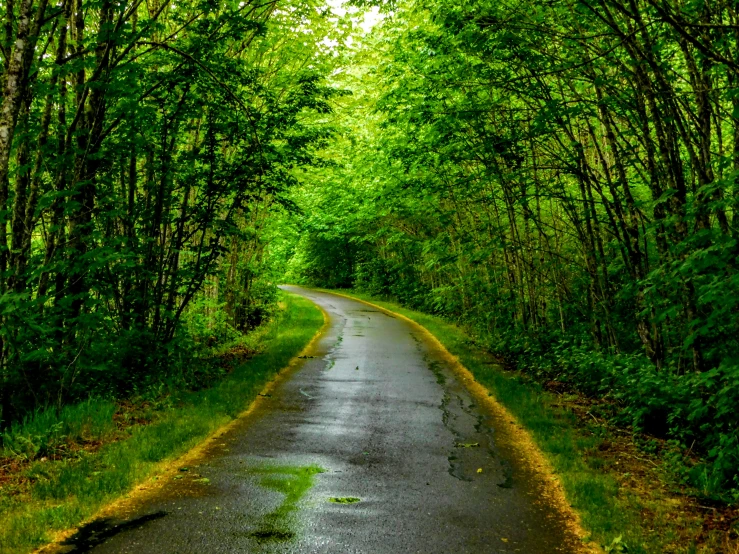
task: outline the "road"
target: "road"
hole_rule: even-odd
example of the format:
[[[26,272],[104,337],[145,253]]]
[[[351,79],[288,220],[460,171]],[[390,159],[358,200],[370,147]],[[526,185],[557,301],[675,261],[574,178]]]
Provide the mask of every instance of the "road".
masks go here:
[[[313,553],[533,553],[578,552],[579,542],[560,512],[547,501],[546,482],[528,467],[513,445],[496,442],[496,421],[459,382],[432,344],[412,324],[345,297],[293,287],[284,288],[313,300],[330,315],[330,324],[310,356],[272,391],[247,418],[232,427],[192,466],[184,468],[155,494],[91,524],[57,548],[54,552],[135,553],[169,554],[258,552]]]

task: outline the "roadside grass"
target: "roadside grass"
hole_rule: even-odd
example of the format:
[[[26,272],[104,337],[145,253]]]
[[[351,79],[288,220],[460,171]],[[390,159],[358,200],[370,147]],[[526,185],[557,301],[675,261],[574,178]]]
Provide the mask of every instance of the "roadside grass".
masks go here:
[[[119,416],[115,402],[92,400],[57,411],[45,411],[9,431],[6,449],[0,455],[5,460],[26,460],[17,472],[6,472],[0,482],[0,553],[26,553],[52,540],[55,533],[75,526],[91,516],[103,506],[155,474],[162,464],[183,454],[216,430],[238,416],[255,398],[269,380],[303,349],[323,324],[323,315],[311,301],[287,293],[283,296],[284,310],[259,332],[259,352],[209,389],[174,393]],[[35,445],[56,445],[43,453]],[[251,348],[256,347],[254,336],[247,339]],[[129,421],[121,423],[121,417],[128,417]]]
[[[498,401],[506,407],[529,432],[539,448],[549,460],[562,483],[568,501],[580,516],[583,527],[590,534],[589,538],[608,552],[653,553],[697,553],[735,552],[725,532],[713,531],[705,525],[701,507],[671,486],[668,471],[659,461],[636,449],[630,432],[613,428],[604,421],[577,416],[567,398],[544,390],[542,386],[515,372],[505,371],[490,354],[476,346],[464,330],[437,317],[407,309],[394,302],[377,298],[352,290],[347,295],[368,301],[405,316],[426,328],[453,354]]]

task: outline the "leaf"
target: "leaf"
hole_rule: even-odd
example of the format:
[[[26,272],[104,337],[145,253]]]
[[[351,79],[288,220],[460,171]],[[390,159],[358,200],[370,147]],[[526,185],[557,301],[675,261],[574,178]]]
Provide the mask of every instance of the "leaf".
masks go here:
[[[350,504],[357,503],[361,501],[361,499],[356,497],[330,497],[328,501],[332,503],[343,504]]]

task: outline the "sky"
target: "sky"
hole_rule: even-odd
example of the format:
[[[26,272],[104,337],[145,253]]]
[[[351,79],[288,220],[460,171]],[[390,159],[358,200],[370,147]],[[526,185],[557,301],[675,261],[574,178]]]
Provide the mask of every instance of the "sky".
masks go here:
[[[348,6],[344,7],[346,3],[345,0],[326,0],[326,4],[330,6],[336,15],[343,16],[348,12],[350,13],[357,13],[356,18],[362,20],[360,24],[365,33],[369,32],[373,27],[383,19],[383,14],[380,13],[378,8],[373,8],[367,11],[363,19],[359,9],[357,8]]]

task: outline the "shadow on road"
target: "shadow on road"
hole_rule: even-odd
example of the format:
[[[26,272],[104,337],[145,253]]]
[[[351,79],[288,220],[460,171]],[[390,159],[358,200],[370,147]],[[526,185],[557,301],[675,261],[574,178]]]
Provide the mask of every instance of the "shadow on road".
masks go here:
[[[62,543],[63,546],[70,546],[74,548],[64,551],[67,553],[85,553],[100,545],[109,539],[121,533],[141,527],[151,521],[157,520],[166,516],[168,512],[161,511],[149,514],[127,521],[115,523],[114,520],[107,518],[96,520],[82,527],[71,537]]]

